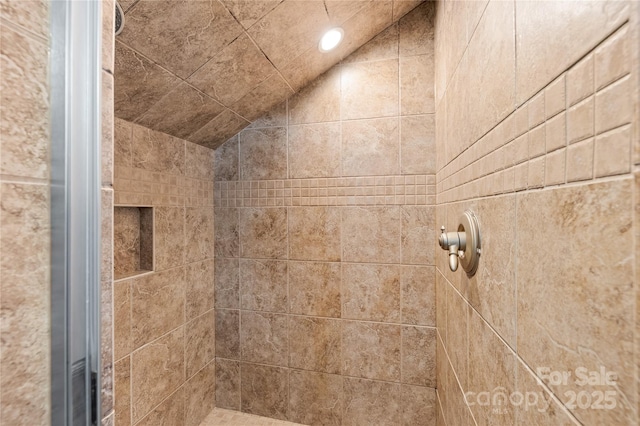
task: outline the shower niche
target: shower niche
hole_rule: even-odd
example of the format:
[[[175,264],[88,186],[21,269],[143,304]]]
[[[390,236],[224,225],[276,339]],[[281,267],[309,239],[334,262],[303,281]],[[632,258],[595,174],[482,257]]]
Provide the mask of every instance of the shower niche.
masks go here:
[[[114,279],[121,279],[153,271],[153,207],[114,206]]]

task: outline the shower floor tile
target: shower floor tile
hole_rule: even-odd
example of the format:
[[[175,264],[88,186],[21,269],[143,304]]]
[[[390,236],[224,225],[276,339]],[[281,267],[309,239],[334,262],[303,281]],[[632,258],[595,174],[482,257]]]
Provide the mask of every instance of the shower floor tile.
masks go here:
[[[294,426],[300,424],[279,420],[273,419],[226,409],[215,408],[203,421],[199,426]]]

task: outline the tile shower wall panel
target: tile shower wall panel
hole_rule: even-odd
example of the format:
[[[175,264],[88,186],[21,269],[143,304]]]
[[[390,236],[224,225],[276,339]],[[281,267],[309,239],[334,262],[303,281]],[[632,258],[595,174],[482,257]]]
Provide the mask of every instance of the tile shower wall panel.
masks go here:
[[[50,421],[50,229],[49,164],[50,143],[49,60],[50,49],[49,30],[49,1],[3,1],[0,6],[0,125],[0,354],[0,424],[33,424],[48,425]]]
[[[275,418],[311,424],[436,424],[436,403],[435,261],[433,243],[435,236],[435,126],[432,91],[422,89],[433,87],[433,3],[422,5],[291,98],[216,150],[215,214],[216,402],[217,406]]]
[[[114,331],[115,419],[117,425],[153,425],[161,421],[176,425],[198,425],[214,406],[215,390],[215,339],[214,288],[213,191],[214,151],[116,118],[115,125],[115,150],[114,189],[116,212],[120,205],[130,206],[129,211],[145,211],[145,207],[152,207],[154,212],[153,231],[154,271],[114,281]],[[121,256],[116,245],[116,260]]]
[[[469,207],[478,214],[483,238],[480,268],[473,278],[449,271],[446,258],[439,249],[436,257],[438,424],[638,424],[636,371],[639,357],[637,342],[637,250],[618,251],[619,245],[633,248],[639,222],[634,217],[633,173],[638,171],[633,151],[638,142],[638,70],[638,6],[636,2],[563,3],[565,2],[490,1],[478,2],[438,2],[436,25],[436,69],[437,223],[455,228],[459,214]],[[463,394],[486,392],[491,396],[529,392],[538,396],[533,404],[482,405]],[[592,371],[607,371],[616,373],[616,384],[576,385],[576,367]],[[617,403],[614,409],[597,409],[584,398],[610,391]],[[572,373],[568,383],[556,383],[544,377],[543,370]],[[616,235],[614,244],[601,240],[603,235]],[[572,394],[582,398],[582,405],[570,403]]]

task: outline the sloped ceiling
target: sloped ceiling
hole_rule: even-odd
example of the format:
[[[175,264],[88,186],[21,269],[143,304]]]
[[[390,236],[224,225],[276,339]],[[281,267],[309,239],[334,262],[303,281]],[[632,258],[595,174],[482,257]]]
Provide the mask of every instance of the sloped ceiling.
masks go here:
[[[125,28],[116,38],[115,77],[115,116],[212,148],[215,148],[354,51],[419,4],[421,0],[136,0],[121,0],[120,4],[125,12]],[[321,53],[317,47],[322,34],[334,26],[343,27],[345,35],[344,41],[333,52]]]

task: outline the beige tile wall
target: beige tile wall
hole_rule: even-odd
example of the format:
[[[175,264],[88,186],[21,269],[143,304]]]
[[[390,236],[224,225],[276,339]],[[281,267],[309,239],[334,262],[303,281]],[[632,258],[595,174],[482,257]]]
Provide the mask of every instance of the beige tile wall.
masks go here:
[[[48,425],[50,421],[50,238],[49,167],[50,128],[49,113],[49,1],[2,1],[0,5],[0,354],[0,424],[31,424]]]
[[[468,207],[479,215],[483,244],[479,271],[471,280],[462,272],[449,272],[446,255],[438,247],[436,257],[438,423],[451,425],[574,424],[634,424],[638,422],[637,348],[638,286],[637,214],[638,190],[633,188],[633,173],[638,173],[638,83],[638,9],[636,1],[565,2],[490,1],[474,2],[438,2],[436,25],[437,224],[455,228],[458,216]],[[616,384],[578,384],[576,369],[598,372],[602,368],[617,374]],[[489,398],[530,393],[529,404],[480,405],[477,395],[489,391]],[[565,383],[554,383],[545,378],[540,369],[572,373]],[[598,409],[596,397],[610,391],[617,405],[612,409]]]
[[[197,426],[214,407],[215,391],[213,283],[214,278],[213,241],[214,224],[213,195],[214,152],[210,149],[116,118],[115,125],[114,205],[153,207],[154,213],[154,272],[114,281],[113,287],[115,414],[115,425],[148,425],[163,424]]]
[[[435,424],[436,346],[435,315],[435,277],[433,241],[435,237],[435,147],[433,87],[433,4],[426,4],[413,11],[283,104],[216,150],[215,214],[216,406],[306,424]]]

